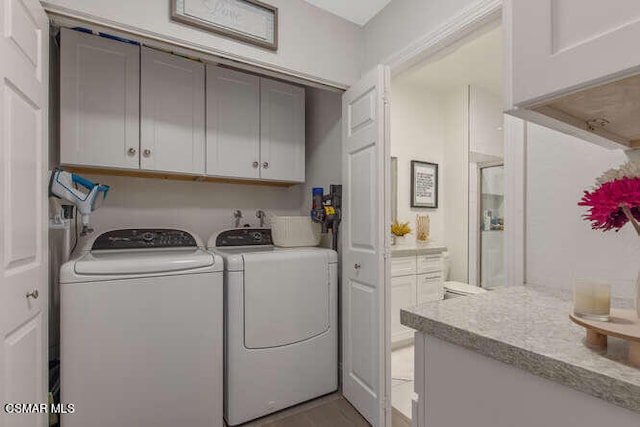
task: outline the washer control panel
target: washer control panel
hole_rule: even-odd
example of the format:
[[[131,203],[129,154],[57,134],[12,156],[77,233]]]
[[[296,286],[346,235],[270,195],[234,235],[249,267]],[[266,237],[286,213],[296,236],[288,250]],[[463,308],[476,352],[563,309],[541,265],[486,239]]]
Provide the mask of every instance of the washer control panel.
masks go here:
[[[216,238],[215,247],[256,246],[273,245],[271,229],[267,228],[240,228],[236,229],[232,229],[221,232]]]
[[[115,230],[104,233],[97,237],[92,246],[92,250],[127,249],[160,248],[197,247],[196,239],[189,233],[181,230],[169,229],[123,229],[121,230]]]

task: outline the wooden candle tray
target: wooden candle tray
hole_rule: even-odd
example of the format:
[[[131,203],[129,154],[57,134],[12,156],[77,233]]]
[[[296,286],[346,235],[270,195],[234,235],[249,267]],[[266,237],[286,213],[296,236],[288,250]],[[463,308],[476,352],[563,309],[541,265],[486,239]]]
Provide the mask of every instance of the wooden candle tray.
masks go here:
[[[625,340],[629,342],[628,361],[635,366],[640,367],[640,321],[635,310],[611,309],[610,321],[606,322],[587,319],[570,314],[570,319],[575,323],[586,328],[586,341],[588,345],[603,347],[607,347],[607,336],[613,336]]]

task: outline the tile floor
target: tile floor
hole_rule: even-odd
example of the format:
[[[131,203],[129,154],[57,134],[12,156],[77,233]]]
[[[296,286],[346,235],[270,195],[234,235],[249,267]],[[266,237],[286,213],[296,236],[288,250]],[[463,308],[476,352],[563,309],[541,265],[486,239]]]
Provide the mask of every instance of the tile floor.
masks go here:
[[[242,427],[359,427],[370,427],[369,423],[353,408],[339,392],[332,394],[310,401],[282,411],[242,425]]]
[[[414,386],[414,348],[411,344],[410,346],[400,348],[392,351],[391,367],[392,373],[392,407],[409,422],[411,421],[411,403]]]

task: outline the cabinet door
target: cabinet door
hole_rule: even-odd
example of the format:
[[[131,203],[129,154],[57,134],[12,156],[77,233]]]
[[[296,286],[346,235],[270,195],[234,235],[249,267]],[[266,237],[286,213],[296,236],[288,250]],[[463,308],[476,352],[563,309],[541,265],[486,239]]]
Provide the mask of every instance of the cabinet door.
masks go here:
[[[618,0],[604,3],[600,0],[530,0],[526,1],[508,0],[506,4],[506,34],[510,47],[506,57],[511,59],[512,82],[511,105],[520,106],[599,80],[605,79],[609,76],[627,73],[640,66],[640,51],[637,47],[637,42],[640,38],[640,2],[636,0]]]
[[[303,88],[268,79],[261,78],[261,105],[260,142],[261,178],[271,180],[299,182],[305,181],[305,93]]]
[[[412,334],[411,329],[404,326],[400,323],[400,309],[412,306],[416,304],[416,275],[411,276],[393,277],[391,280],[391,326],[392,342],[396,342],[402,339],[410,338]]]
[[[204,174],[205,143],[204,67],[203,63],[166,53],[143,47],[141,54],[141,149],[140,164],[142,169],[184,173]]]
[[[207,66],[206,93],[207,98],[206,145],[206,174],[211,175],[248,178],[260,178],[260,77],[214,66]]]
[[[140,65],[139,46],[116,41],[80,32],[62,28],[60,44],[60,160],[62,164],[86,165],[137,169],[139,165],[139,105]]]
[[[416,296],[417,300],[417,304],[434,301],[438,301],[444,299],[444,286],[441,274],[439,273],[433,273],[429,274],[422,274],[417,276],[416,282],[417,292]]]

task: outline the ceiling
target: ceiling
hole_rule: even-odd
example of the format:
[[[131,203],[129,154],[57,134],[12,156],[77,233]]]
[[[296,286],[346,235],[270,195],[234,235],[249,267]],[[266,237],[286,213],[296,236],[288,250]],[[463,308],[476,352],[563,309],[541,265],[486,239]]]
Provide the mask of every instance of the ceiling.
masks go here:
[[[405,83],[412,84],[436,91],[445,91],[459,86],[468,84],[478,86],[501,97],[503,90],[503,45],[502,26],[498,26],[479,36],[474,37],[454,50],[448,52],[440,59],[419,64],[400,74],[393,79],[400,79]]]
[[[304,0],[315,6],[352,22],[358,25],[363,26],[373,17],[388,4],[392,0]]]

